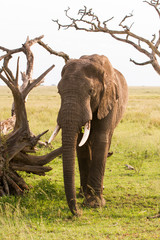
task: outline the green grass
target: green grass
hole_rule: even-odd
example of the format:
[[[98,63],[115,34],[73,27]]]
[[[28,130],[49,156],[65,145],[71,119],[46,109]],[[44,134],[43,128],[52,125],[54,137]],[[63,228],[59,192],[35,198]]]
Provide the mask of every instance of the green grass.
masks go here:
[[[114,239],[128,239],[132,240],[137,239],[149,240],[160,239],[160,218],[150,219],[146,217],[156,215],[160,210],[160,113],[160,88],[134,87],[129,87],[129,101],[127,110],[123,119],[114,132],[111,149],[115,153],[107,161],[104,182],[104,197],[106,201],[106,207],[102,209],[91,209],[83,206],[83,200],[78,198],[78,203],[83,213],[81,217],[77,218],[72,216],[68,208],[65,197],[63,183],[62,162],[61,157],[55,159],[49,165],[54,169],[42,177],[21,173],[26,181],[31,187],[30,191],[25,193],[23,197],[6,196],[0,199],[0,239],[20,240],[31,239],[37,240],[77,239]],[[57,113],[60,105],[60,100],[55,87],[38,87],[32,91],[26,105],[31,131],[38,134],[49,128],[49,132],[44,136],[42,140],[48,140],[56,124]],[[9,90],[5,87],[0,87],[0,116],[1,120],[5,119],[10,116],[10,110],[12,102],[12,97]],[[61,145],[61,137],[59,133],[51,148],[56,148]],[[76,188],[78,194],[79,188],[79,178],[78,167],[76,163]],[[136,170],[127,170],[124,164],[131,164]],[[38,154],[44,154],[51,149],[39,149]]]

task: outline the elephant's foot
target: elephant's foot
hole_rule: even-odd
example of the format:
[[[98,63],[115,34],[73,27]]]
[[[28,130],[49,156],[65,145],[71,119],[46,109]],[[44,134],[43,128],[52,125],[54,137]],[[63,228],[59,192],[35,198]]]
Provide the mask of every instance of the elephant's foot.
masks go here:
[[[105,199],[103,197],[99,197],[95,195],[91,195],[93,196],[88,195],[88,197],[87,195],[84,201],[84,205],[88,206],[93,208],[104,207],[106,202],[105,203]]]

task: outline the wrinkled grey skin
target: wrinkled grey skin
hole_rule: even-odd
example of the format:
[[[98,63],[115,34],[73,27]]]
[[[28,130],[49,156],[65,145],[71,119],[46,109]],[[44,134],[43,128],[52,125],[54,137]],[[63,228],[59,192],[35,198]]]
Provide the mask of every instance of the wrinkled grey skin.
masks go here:
[[[120,72],[113,68],[107,57],[96,55],[89,56],[83,56],[79,59],[69,60],[62,70],[62,78],[58,85],[58,91],[61,97],[61,105],[58,116],[57,121],[62,130],[63,163],[64,184],[66,196],[69,208],[73,214],[77,215],[79,214],[76,202],[75,179],[75,154],[77,150],[80,174],[81,189],[84,193],[86,205],[87,204],[93,207],[103,206],[105,205],[105,201],[103,197],[103,181],[106,161],[111,142],[112,135],[115,128],[122,117],[125,110],[128,98],[128,91],[127,84],[124,77]],[[91,119],[91,130],[89,138],[83,147],[77,147],[82,137],[81,128]]]

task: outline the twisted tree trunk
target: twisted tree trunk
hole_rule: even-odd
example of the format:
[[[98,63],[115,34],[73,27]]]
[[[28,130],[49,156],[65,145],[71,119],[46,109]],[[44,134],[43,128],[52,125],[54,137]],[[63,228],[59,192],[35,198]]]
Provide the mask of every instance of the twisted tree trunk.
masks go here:
[[[33,61],[33,55],[29,47],[34,43],[38,42],[42,37],[32,40],[28,39],[21,49],[22,52],[25,53],[27,60],[27,69],[25,74],[23,72],[22,79],[25,83],[23,88],[19,88],[18,84],[19,66],[19,58],[17,64],[17,68],[16,77],[14,77],[11,71],[8,67],[8,63],[10,58],[13,51],[6,50],[7,54],[3,56],[4,62],[2,69],[0,71],[0,77],[6,84],[10,89],[14,98],[14,102],[12,110],[13,116],[7,120],[0,122],[0,196],[15,194],[19,195],[23,194],[24,190],[28,190],[29,188],[22,177],[16,171],[24,171],[40,175],[44,175],[53,168],[44,165],[48,163],[53,159],[62,153],[62,148],[55,150],[50,153],[43,156],[39,156],[29,155],[29,152],[35,152],[35,147],[41,136],[45,134],[48,130],[36,136],[31,133],[29,128],[29,124],[27,118],[27,114],[25,106],[25,100],[31,90],[42,82],[47,73],[51,71],[54,67],[54,65],[49,68],[41,75],[33,81],[32,79]],[[13,128],[12,132],[8,133],[8,130],[12,129]]]

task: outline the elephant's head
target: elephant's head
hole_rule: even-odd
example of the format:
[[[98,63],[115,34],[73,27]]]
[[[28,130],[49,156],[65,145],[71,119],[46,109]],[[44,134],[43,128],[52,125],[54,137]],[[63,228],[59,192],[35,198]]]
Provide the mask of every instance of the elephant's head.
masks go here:
[[[82,126],[86,125],[89,126],[94,114],[96,114],[98,119],[105,118],[109,112],[113,107],[115,103],[118,98],[118,88],[115,79],[115,72],[108,59],[105,56],[94,55],[90,56],[84,56],[77,60],[71,60],[67,62],[62,71],[62,77],[58,85],[58,91],[61,97],[61,105],[58,116],[57,122],[62,131],[63,162],[63,166],[64,180],[65,190],[67,201],[70,209],[73,214],[78,214],[76,203],[75,182],[74,178],[75,160],[75,155],[77,143],[78,134],[81,130]]]

